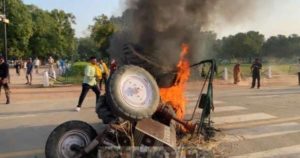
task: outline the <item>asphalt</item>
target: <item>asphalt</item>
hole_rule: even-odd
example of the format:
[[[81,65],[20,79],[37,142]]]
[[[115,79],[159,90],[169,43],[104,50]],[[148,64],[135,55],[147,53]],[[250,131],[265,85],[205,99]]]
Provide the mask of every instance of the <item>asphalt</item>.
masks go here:
[[[222,130],[216,147],[217,157],[291,157],[299,157],[300,153],[299,149],[300,143],[300,88],[295,84],[276,86],[269,86],[258,89],[250,89],[247,84],[243,86],[237,86],[217,82],[214,99],[215,101],[215,111],[212,115],[212,119],[215,123],[215,127]],[[11,79],[12,104],[8,105],[3,104],[5,103],[3,93],[0,98],[0,158],[43,158],[45,143],[50,132],[57,126],[65,121],[74,120],[81,120],[90,123],[96,128],[100,128],[100,121],[97,117],[95,111],[95,98],[94,93],[90,92],[84,103],[83,108],[79,113],[74,111],[77,102],[81,87],[78,85],[67,87],[43,88],[36,88],[35,85],[41,85],[42,79],[42,74],[34,74],[33,86],[24,85],[25,81],[25,76],[16,76],[12,74]],[[189,103],[187,108],[188,116],[198,97],[200,85],[198,83],[199,89],[192,85],[189,85],[186,93]]]

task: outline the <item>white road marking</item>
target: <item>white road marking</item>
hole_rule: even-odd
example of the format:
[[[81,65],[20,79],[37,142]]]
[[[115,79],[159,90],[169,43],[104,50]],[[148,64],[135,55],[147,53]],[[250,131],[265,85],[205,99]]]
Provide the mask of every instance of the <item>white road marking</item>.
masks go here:
[[[188,104],[188,106],[194,106],[196,104],[197,100],[197,99],[193,100],[187,100]],[[224,104],[226,102],[222,101],[215,100],[213,101],[214,105],[220,104]]]
[[[268,119],[272,119],[277,117],[264,113],[253,113],[251,114],[245,114],[239,115],[227,116],[217,117],[213,117],[212,120],[216,123],[214,124],[219,124],[234,123],[250,121],[261,120]]]
[[[187,93],[186,92],[185,97],[190,98],[198,97],[199,96],[193,93]]]
[[[221,107],[215,107],[214,113],[215,112],[222,112],[233,111],[246,110],[247,108],[239,106],[223,106]]]
[[[224,104],[226,102],[222,101],[214,100],[213,103],[216,104]]]
[[[34,117],[38,115],[30,114],[26,114],[24,115],[12,115],[4,116],[0,116],[0,120],[12,119],[19,118]]]
[[[246,110],[247,108],[239,106],[224,106],[220,107],[215,107],[215,108],[214,112],[217,113],[222,112],[235,111]],[[194,108],[195,105],[193,106],[188,107],[186,112],[187,114],[193,112]]]
[[[300,124],[296,122],[291,122],[289,123],[284,123],[272,125],[262,126],[252,128],[248,128],[233,130],[226,131],[227,135],[228,134],[224,139],[227,141],[225,142],[233,142],[250,139],[254,139],[266,137],[276,136],[300,132]]]
[[[292,158],[299,158],[300,154],[300,145],[295,145],[293,146],[278,148],[270,150],[264,151],[253,153],[251,153],[239,156],[234,156],[230,158],[276,158],[274,157],[281,158],[287,157]],[[294,156],[289,156],[289,155],[293,155]]]
[[[249,96],[246,98],[253,98],[251,99],[260,98],[272,98],[280,96],[278,95],[264,95],[258,96],[260,95],[256,96]]]

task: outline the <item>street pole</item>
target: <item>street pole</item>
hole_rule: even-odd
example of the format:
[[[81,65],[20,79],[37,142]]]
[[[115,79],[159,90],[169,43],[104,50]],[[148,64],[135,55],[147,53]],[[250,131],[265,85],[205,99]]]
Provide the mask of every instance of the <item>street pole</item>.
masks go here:
[[[7,62],[7,25],[4,21],[3,23],[4,27],[4,54],[5,62]],[[6,17],[6,0],[3,0],[3,12],[5,19]]]

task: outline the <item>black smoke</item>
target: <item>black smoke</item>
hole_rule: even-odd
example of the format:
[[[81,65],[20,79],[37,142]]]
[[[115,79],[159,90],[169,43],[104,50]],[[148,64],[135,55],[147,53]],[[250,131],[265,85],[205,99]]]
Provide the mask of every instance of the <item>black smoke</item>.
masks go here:
[[[111,18],[117,26],[119,31],[112,37],[110,51],[113,58],[122,59],[122,48],[124,44],[130,43],[138,45],[142,49],[141,53],[152,58],[159,64],[163,66],[175,66],[178,62],[181,44],[186,42],[190,47],[189,58],[191,63],[195,63],[204,57],[208,53],[214,53],[210,51],[213,44],[210,43],[212,37],[216,38],[215,34],[209,34],[206,32],[213,23],[218,19],[222,19],[223,22],[228,21],[233,23],[237,19],[243,17],[245,12],[248,14],[253,6],[254,2],[247,0],[126,0],[127,11],[126,9],[121,17]]]

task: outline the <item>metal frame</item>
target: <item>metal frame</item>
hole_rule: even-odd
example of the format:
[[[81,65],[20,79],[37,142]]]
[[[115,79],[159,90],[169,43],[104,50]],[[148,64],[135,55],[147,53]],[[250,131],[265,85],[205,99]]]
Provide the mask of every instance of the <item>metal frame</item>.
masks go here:
[[[196,105],[195,105],[193,113],[191,118],[188,120],[186,121],[190,121],[194,120],[197,108],[199,108],[201,103],[202,95],[205,94],[206,94],[206,99],[204,103],[202,112],[200,117],[200,121],[196,123],[198,123],[198,125],[196,131],[193,132],[197,134],[197,135],[201,133],[203,135],[206,137],[208,136],[207,131],[208,129],[212,129],[211,125],[210,114],[211,110],[215,109],[214,108],[213,97],[213,82],[215,74],[215,73],[217,70],[216,61],[213,59],[208,59],[210,60],[205,60],[198,63],[194,64],[190,66],[191,68],[194,67],[205,64],[210,64],[210,68],[208,72],[203,85],[202,86]],[[206,86],[207,86],[207,90],[206,93],[203,93]]]

